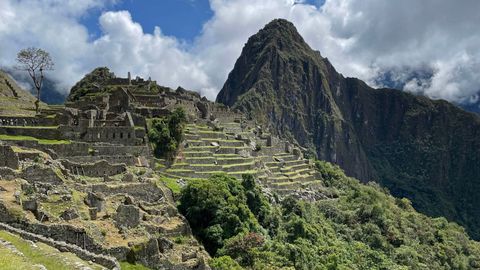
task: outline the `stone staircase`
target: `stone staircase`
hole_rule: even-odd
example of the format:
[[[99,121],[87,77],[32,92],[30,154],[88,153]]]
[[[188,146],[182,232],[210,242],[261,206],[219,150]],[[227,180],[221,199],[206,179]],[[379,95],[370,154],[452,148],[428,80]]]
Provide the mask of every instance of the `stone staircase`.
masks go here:
[[[285,142],[276,138],[274,145],[266,146],[268,140],[265,135],[258,136],[253,129],[242,128],[239,123],[217,123],[214,127],[202,123],[198,124],[187,124],[184,136],[184,141],[173,165],[161,172],[166,176],[172,178],[192,179],[197,178],[207,178],[217,173],[225,173],[238,179],[242,179],[242,174],[253,174],[263,186],[281,195],[286,195],[306,189],[313,189],[322,186],[316,171],[308,160],[285,151]],[[252,142],[261,146],[257,147],[253,146]]]

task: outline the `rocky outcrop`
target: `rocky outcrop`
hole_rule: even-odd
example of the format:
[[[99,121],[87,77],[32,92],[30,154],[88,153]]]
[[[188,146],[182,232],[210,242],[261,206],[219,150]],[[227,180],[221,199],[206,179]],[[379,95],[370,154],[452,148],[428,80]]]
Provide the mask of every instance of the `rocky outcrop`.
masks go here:
[[[19,158],[17,154],[18,153],[15,153],[11,147],[12,146],[4,145],[0,144],[0,167],[7,167],[13,169],[18,169],[19,167]]]
[[[308,46],[290,22],[283,20],[274,20],[249,39],[216,100],[242,111],[259,122],[268,125],[272,132],[294,140],[311,150],[318,158],[337,163],[350,175],[365,181],[376,180],[389,189],[394,195],[411,199],[418,210],[434,216],[444,216],[465,226],[473,237],[480,239],[480,201],[475,198],[480,189],[480,117],[464,111],[445,101],[436,101],[391,89],[374,89],[357,79],[344,77],[336,71],[330,62]]]

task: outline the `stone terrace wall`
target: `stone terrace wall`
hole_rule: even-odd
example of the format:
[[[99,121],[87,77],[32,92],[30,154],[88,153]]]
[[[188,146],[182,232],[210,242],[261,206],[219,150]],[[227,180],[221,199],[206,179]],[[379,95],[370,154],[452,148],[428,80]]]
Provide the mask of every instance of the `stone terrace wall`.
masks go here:
[[[0,116],[0,126],[53,126],[57,125],[57,121],[56,118],[49,118],[31,117],[27,117],[5,116]]]
[[[37,149],[49,153],[53,151],[60,157],[83,156],[102,156],[106,155],[111,156],[127,155],[136,156],[150,156],[150,152],[147,146],[131,146],[115,145],[106,143],[100,144],[96,143],[74,142],[67,144],[40,144],[35,141],[8,141],[8,145],[15,145]]]
[[[112,164],[125,164],[128,166],[133,166],[137,164],[138,164],[138,158],[134,156],[128,155],[103,156],[102,156],[72,156],[68,157],[68,160],[74,163],[95,163],[99,161],[104,160]]]
[[[111,164],[104,160],[99,161],[95,163],[89,163],[85,164],[75,163],[68,160],[61,160],[63,166],[68,169],[74,174],[78,175],[82,175],[92,177],[113,176],[125,172],[126,170],[126,164]]]

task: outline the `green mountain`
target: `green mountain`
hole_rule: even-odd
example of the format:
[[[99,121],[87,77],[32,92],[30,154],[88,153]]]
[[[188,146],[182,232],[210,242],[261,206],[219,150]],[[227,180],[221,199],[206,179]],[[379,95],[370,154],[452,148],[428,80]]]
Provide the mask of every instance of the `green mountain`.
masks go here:
[[[375,180],[391,191],[393,195],[411,199],[415,208],[424,213],[434,216],[444,216],[465,226],[473,238],[480,239],[480,201],[475,198],[480,189],[480,118],[475,114],[466,112],[443,100],[433,100],[392,89],[374,89],[356,78],[346,78],[337,72],[328,59],[310,48],[296,30],[293,24],[284,20],[274,20],[249,39],[216,100],[242,111],[259,122],[269,127],[272,132],[294,140],[308,149],[319,158],[339,164],[349,175],[364,181]]]

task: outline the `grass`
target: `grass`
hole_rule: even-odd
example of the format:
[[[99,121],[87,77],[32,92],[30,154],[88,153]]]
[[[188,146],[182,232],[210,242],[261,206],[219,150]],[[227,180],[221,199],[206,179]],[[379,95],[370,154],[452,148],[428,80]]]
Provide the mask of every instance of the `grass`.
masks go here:
[[[124,270],[148,270],[151,268],[148,268],[140,264],[131,264],[127,262],[120,262],[121,269]]]
[[[181,188],[182,187],[178,184],[176,179],[165,177],[161,177],[159,180],[165,184],[174,194],[180,194]]]
[[[0,140],[20,141],[36,141],[40,144],[50,145],[57,144],[70,144],[71,142],[72,141],[66,140],[56,140],[42,139],[34,138],[36,137],[17,135],[10,135],[0,134]]]
[[[241,166],[246,166],[250,165],[253,166],[254,164],[254,162],[247,162],[245,163],[233,164],[227,165],[223,165],[222,168],[227,169],[236,167]]]
[[[246,170],[248,171],[234,172],[230,172],[226,173],[229,175],[238,174],[256,174],[259,172],[256,170]]]
[[[187,173],[191,173],[195,172],[193,170],[185,169],[167,169],[166,171],[170,173],[180,173],[185,172]]]
[[[101,269],[100,265],[91,265],[77,257],[76,254],[61,252],[45,244],[37,242],[37,248],[33,247],[30,243],[17,236],[4,231],[0,231],[0,238],[13,244],[17,250],[24,254],[24,257],[19,256],[0,246],[0,269],[38,269],[38,267],[33,267],[33,265],[38,264],[44,265],[48,269],[53,269],[64,270],[73,269],[76,262],[79,262],[93,269]]]
[[[2,128],[6,128],[19,129],[57,129],[60,127],[58,126],[2,126]]]
[[[25,258],[21,256],[14,253],[6,248],[2,246],[0,246],[0,269],[8,270],[27,269],[32,269],[31,263]]]

